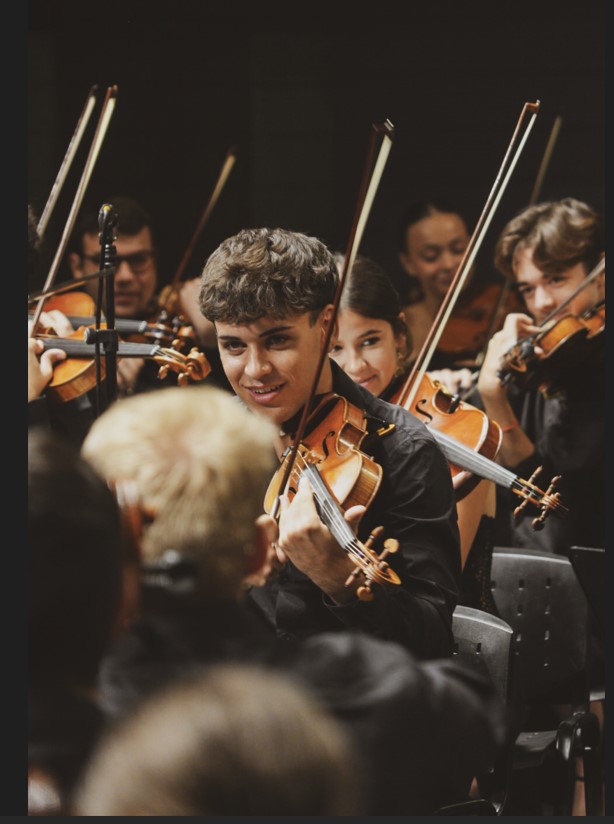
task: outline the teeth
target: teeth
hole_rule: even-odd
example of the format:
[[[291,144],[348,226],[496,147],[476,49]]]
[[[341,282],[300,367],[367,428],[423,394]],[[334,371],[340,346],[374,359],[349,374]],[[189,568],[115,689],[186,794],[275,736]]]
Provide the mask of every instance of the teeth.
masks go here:
[[[249,391],[251,391],[256,394],[266,394],[279,389],[279,386],[272,386],[268,387],[265,387],[256,389],[254,388]]]

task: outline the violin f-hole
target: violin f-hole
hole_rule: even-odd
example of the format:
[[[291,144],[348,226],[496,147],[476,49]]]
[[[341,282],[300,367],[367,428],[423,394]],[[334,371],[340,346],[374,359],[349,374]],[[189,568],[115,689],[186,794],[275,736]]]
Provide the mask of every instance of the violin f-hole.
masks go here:
[[[428,413],[424,407],[428,403],[426,399],[423,399],[418,401],[415,407],[416,412],[424,418],[429,422],[433,421],[433,416],[429,413]]]

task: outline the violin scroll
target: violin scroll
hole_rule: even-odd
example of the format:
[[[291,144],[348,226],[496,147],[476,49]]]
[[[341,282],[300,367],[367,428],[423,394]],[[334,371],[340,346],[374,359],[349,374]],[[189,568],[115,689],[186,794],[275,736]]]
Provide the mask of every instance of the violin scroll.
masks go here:
[[[373,574],[373,569],[384,574],[384,583],[398,583],[390,578],[390,571],[387,564],[384,560],[387,555],[395,553],[399,547],[399,542],[395,539],[385,539],[383,546],[383,550],[378,556],[373,550],[374,542],[380,537],[383,530],[383,525],[374,528],[363,546],[364,550],[369,553],[370,561],[376,565],[366,570],[359,564],[348,577],[345,583],[346,587],[352,585],[361,573],[365,575],[365,583],[357,588],[356,595],[360,600],[371,601],[374,597],[371,587],[373,581],[377,579]]]
[[[177,382],[179,386],[186,386],[190,380],[195,381],[200,381],[207,377],[212,369],[205,355],[195,347],[186,355],[174,349],[161,348],[153,355],[153,359],[161,365],[157,375],[160,380],[165,379],[171,370],[178,374]]]
[[[560,502],[560,493],[554,490],[562,475],[557,475],[553,477],[545,493],[535,486],[534,482],[542,470],[541,465],[533,472],[528,481],[523,481],[521,486],[512,488],[524,500],[513,510],[513,515],[516,519],[530,502],[539,507],[540,515],[534,518],[531,523],[533,528],[537,531],[543,530],[545,523],[545,519],[550,512],[560,514],[568,511]]]

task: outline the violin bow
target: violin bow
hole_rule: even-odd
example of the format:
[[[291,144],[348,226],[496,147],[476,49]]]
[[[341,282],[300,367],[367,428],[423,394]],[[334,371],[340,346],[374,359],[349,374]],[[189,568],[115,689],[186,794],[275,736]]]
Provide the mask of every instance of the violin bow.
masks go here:
[[[528,206],[535,205],[540,197],[544,179],[556,144],[562,123],[562,117],[557,115],[553,123],[547,144],[545,148],[544,152],[529,201]]]
[[[90,149],[64,229],[63,234],[57,249],[44,285],[42,292],[47,293],[51,287],[56,277],[60,262],[64,253],[88,184],[111,118],[115,107],[117,95],[117,86],[110,86],[107,91]],[[46,297],[40,297],[34,313],[31,330],[31,336],[35,336]]]
[[[237,149],[233,147],[228,150],[215,186],[202,214],[170,284],[167,288],[160,309],[167,309],[172,297],[177,291],[187,264],[193,253],[197,242],[205,225],[208,221],[219,198],[236,160]]]
[[[549,166],[552,155],[562,123],[562,117],[558,114],[553,123],[549,137],[540,165],[529,201],[527,206],[533,206],[538,202],[546,173]],[[495,326],[501,310],[503,307],[511,286],[510,280],[506,278],[503,283],[499,294],[495,303],[488,329],[484,346],[476,358],[476,366],[480,367],[484,360],[487,346],[490,339],[495,330]]]
[[[38,238],[42,240],[52,213],[66,178],[75,156],[95,104],[95,99],[98,86],[94,84],[89,91],[84,108],[81,113],[59,170],[40,218],[37,227]]]
[[[322,344],[316,370],[308,398],[304,405],[282,481],[278,489],[285,490],[291,475],[313,402],[321,374],[328,352],[342,293],[348,272],[352,269],[376,192],[384,170],[392,144],[394,127],[387,119],[384,123],[372,124],[372,130],[356,208],[333,303],[333,310]],[[277,520],[280,504],[280,492],[273,504],[270,514]],[[376,149],[379,141],[379,151]]]
[[[494,214],[520,156],[539,110],[540,103],[538,99],[535,103],[527,102],[524,105],[490,193],[452,281],[444,298],[425,341],[415,361],[402,390],[403,394],[407,393],[407,401],[408,407],[412,404],[421,382],[457,300]],[[526,116],[531,115],[513,155],[512,154]]]

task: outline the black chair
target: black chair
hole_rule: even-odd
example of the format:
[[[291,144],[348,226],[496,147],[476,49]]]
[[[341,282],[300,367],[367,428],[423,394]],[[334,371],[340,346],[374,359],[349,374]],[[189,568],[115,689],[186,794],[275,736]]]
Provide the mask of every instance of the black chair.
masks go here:
[[[599,633],[603,635],[603,605],[605,594],[605,548],[573,546],[569,550],[568,555],[588,602],[590,611],[594,620],[595,626]]]
[[[605,645],[605,636],[603,611],[604,607],[606,580],[605,555],[605,548],[578,546],[571,546],[568,552],[569,558],[588,601],[591,619],[592,640],[594,647],[594,655],[593,670],[591,674],[591,701],[605,701],[605,673],[604,669]]]
[[[529,814],[537,812],[530,807],[537,802],[543,814],[572,815],[578,759],[583,763],[586,815],[602,815],[601,737],[597,718],[589,709],[589,616],[587,600],[568,558],[538,550],[516,548],[494,547],[491,569],[491,589],[499,614],[514,630],[514,677],[523,714],[513,753],[510,814]],[[569,708],[562,718],[555,713],[554,706]],[[532,774],[533,783],[522,782],[522,772],[526,778]]]
[[[513,631],[506,622],[484,611],[460,605],[454,610],[452,626],[454,638],[454,654],[477,655],[483,660],[504,707],[511,708],[513,699],[511,674]],[[505,805],[511,768],[511,757],[514,738],[510,727],[508,738],[488,773],[476,777],[482,798],[463,799],[456,803],[439,808],[434,814],[438,816],[459,815],[501,815]]]

